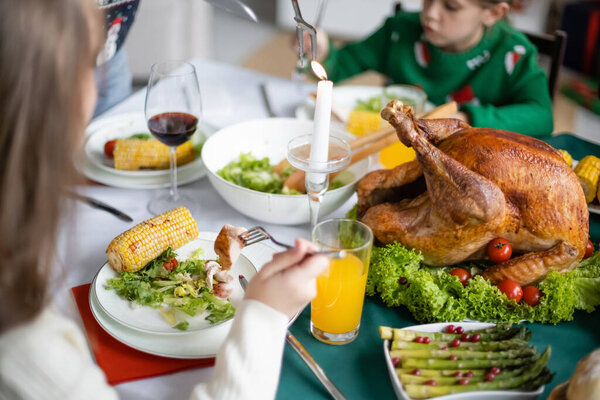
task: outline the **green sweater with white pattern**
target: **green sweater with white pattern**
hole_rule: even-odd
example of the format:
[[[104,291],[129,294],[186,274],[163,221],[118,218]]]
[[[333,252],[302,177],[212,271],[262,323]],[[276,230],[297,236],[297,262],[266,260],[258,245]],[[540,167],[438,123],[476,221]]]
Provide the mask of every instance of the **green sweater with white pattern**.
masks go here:
[[[388,18],[382,27],[361,42],[348,44],[340,49],[332,48],[324,63],[330,80],[339,81],[368,70],[373,70],[387,75],[393,83],[418,85],[424,89],[430,101],[437,105],[453,100],[457,101],[461,110],[468,114],[473,126],[508,130],[536,137],[550,135],[553,129],[552,105],[550,100],[546,75],[537,63],[537,52],[535,47],[527,38],[503,20],[487,29],[481,41],[472,49],[458,53],[448,53],[427,42],[417,13],[397,13],[394,17]]]

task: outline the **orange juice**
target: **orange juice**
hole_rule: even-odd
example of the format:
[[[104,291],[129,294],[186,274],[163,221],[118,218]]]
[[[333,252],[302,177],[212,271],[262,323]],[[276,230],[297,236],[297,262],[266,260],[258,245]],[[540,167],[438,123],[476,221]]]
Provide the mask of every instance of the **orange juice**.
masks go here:
[[[329,268],[317,278],[317,295],[311,302],[311,320],[314,326],[320,330],[328,333],[339,334],[350,332],[359,326],[364,298],[368,269],[359,258],[352,254],[348,254],[343,259],[331,259]]]
[[[413,149],[405,146],[405,145],[398,141],[392,145],[387,147],[381,151],[379,156],[379,160],[383,167],[389,169],[393,168],[403,163],[411,161],[415,159],[415,153]]]

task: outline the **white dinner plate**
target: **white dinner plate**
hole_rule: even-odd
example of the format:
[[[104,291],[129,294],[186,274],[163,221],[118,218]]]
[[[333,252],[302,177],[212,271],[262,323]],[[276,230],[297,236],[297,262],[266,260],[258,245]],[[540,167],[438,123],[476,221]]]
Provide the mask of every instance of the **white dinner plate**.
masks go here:
[[[372,97],[383,94],[384,88],[376,86],[342,86],[333,88],[332,103],[332,110],[336,113],[347,122],[351,111],[356,107],[358,100],[366,100]],[[313,97],[309,96],[306,101],[297,107],[295,111],[296,118],[306,120],[313,120],[315,101]],[[427,101],[425,105],[425,111],[435,107],[433,103]],[[332,119],[332,125],[338,125],[345,129],[344,125],[337,121]]]
[[[84,148],[85,153],[88,160],[97,167],[104,170],[115,174],[134,177],[147,176],[169,176],[169,169],[155,170],[140,170],[136,171],[122,170],[114,168],[112,160],[105,156],[104,151],[105,143],[111,140],[122,138],[127,138],[136,133],[142,133],[150,135],[144,113],[127,113],[98,119],[92,122],[86,130],[86,142]],[[198,129],[190,139],[193,144],[202,143],[205,135],[204,131],[207,127],[201,123]],[[178,171],[184,172],[188,169],[198,168],[202,163],[199,155],[195,160],[178,168]]]
[[[166,357],[187,359],[213,358],[227,334],[231,326],[231,320],[207,329],[192,331],[185,331],[181,334],[174,335],[145,332],[127,327],[105,313],[99,304],[92,286],[89,297],[92,314],[101,327],[112,337],[128,346],[146,353]],[[264,243],[257,243],[243,249],[242,253],[250,263],[260,269],[265,263],[269,262],[277,251]],[[207,233],[205,238],[210,237],[213,241],[217,233]],[[239,285],[235,276],[232,285]]]
[[[537,399],[544,391],[543,385],[536,390],[528,392],[509,390],[497,390],[468,392],[442,396],[433,398],[436,400],[518,400]],[[491,323],[473,322],[446,322],[444,323],[435,323],[411,326],[403,329],[425,332],[442,332],[444,328],[450,324],[457,326],[461,326],[466,331],[481,329],[495,325]],[[393,387],[398,399],[403,400],[411,400],[404,390],[391,359],[390,352],[390,340],[384,340],[383,347],[386,362],[389,374]]]
[[[109,140],[120,137],[128,137],[135,133],[147,132],[145,118],[143,113],[127,113],[98,119],[92,122],[86,130],[86,139],[83,159],[77,163],[80,170],[87,178],[106,185],[124,188],[137,189],[151,189],[169,187],[170,183],[169,169],[163,170],[126,171],[114,169],[104,155],[104,144]],[[206,175],[206,170],[199,155],[194,161],[178,168],[177,185],[189,183],[199,179]],[[195,143],[201,142],[217,130],[215,128],[201,121],[197,133],[193,135],[191,140]]]
[[[170,326],[160,314],[159,310],[148,306],[142,306],[122,298],[112,289],[106,289],[107,280],[120,276],[110,266],[107,262],[98,272],[92,283],[92,289],[95,293],[98,304],[106,314],[123,325],[133,329],[149,333],[164,334],[180,334],[210,328],[216,326],[205,319],[208,313],[200,314],[192,317],[179,310],[175,311],[177,322],[187,321],[189,325],[186,331],[181,331]],[[198,238],[176,250],[178,260],[182,261],[190,257],[193,252],[200,248],[204,250],[200,258],[214,260],[217,256],[213,249],[215,234],[207,232],[201,232]],[[237,277],[242,273],[248,280],[256,274],[256,267],[242,254],[232,267],[230,272],[233,277]],[[230,285],[233,290],[230,299],[234,307],[239,307],[245,293],[235,279]]]

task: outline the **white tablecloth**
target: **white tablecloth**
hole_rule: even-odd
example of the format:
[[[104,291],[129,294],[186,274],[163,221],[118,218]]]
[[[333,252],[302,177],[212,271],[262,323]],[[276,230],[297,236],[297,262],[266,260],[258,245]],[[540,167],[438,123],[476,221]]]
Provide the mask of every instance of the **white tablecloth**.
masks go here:
[[[151,217],[146,207],[148,201],[159,190],[133,190],[91,185],[78,188],[79,192],[107,203],[128,214],[134,219],[134,223],[126,223],[107,213],[80,203],[73,203],[72,213],[66,217],[60,228],[59,259],[57,263],[64,275],[60,276],[60,285],[55,291],[55,301],[60,310],[82,324],[70,291],[71,287],[91,282],[96,272],[106,261],[105,249],[112,238],[137,223]],[[245,120],[268,117],[260,92],[259,84],[265,82],[275,112],[280,116],[293,116],[293,109],[306,98],[307,93],[316,89],[316,85],[300,84],[229,65],[208,60],[192,60],[198,71],[203,103],[203,117],[209,124],[219,127]],[[204,368],[121,384],[116,387],[122,399],[186,399],[195,383],[209,379],[213,368]],[[258,225],[257,221],[240,214],[224,202],[205,177],[195,182],[179,188],[182,192],[197,198],[201,212],[194,215],[201,231],[218,231],[225,223],[247,227]],[[269,225],[261,222],[275,237],[291,244],[296,237],[310,238],[310,225],[293,226]],[[138,111],[143,112],[145,93],[143,89],[100,117]],[[331,216],[342,217],[357,201],[354,196]]]

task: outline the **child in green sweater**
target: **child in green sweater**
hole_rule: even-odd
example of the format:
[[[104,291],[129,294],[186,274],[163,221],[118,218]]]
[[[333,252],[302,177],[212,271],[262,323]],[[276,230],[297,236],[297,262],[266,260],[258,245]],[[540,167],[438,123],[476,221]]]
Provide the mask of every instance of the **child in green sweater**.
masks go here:
[[[339,81],[368,70],[375,70],[388,76],[393,83],[412,84],[423,87],[431,103],[440,104],[453,100],[459,104],[460,112],[457,116],[475,126],[509,130],[533,136],[548,136],[553,130],[552,106],[545,74],[536,62],[536,48],[524,35],[510,26],[504,19],[510,8],[509,2],[493,0],[423,0],[423,10],[419,13],[409,13],[401,12],[386,20],[383,26],[361,42],[349,44],[339,49],[330,46],[328,41],[321,37],[318,46],[318,58],[324,58],[323,63],[331,80]]]

